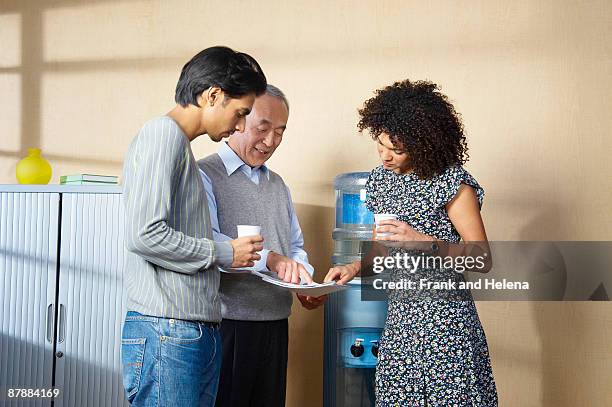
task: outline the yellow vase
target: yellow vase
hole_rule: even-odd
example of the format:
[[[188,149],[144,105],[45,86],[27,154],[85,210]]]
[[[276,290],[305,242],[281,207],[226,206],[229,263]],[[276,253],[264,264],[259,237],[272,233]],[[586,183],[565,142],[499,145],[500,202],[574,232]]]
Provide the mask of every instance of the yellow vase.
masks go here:
[[[17,179],[20,184],[48,184],[52,175],[52,170],[50,165],[41,155],[41,150],[37,148],[29,148],[28,151],[29,152],[28,156],[24,158],[17,164],[16,175]]]

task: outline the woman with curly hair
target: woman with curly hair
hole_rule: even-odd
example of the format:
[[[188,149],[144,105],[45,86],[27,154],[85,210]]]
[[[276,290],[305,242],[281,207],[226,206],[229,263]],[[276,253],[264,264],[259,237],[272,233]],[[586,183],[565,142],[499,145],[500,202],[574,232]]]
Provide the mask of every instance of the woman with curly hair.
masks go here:
[[[396,214],[398,220],[386,220],[377,224],[377,240],[408,242],[434,241],[441,243],[483,242],[486,247],[487,237],[480,213],[484,192],[478,183],[461,165],[467,161],[467,145],[460,117],[446,96],[431,82],[405,80],[376,91],[375,96],[367,101],[359,112],[361,117],[358,126],[360,131],[368,130],[376,142],[382,165],[371,171],[366,187],[366,206],[374,213]],[[381,338],[376,376],[376,405],[380,407],[397,406],[497,406],[497,396],[485,335],[474,303],[468,291],[468,298],[461,300],[416,300],[390,294],[386,324]],[[356,277],[361,267],[360,262],[331,268],[325,281],[337,280],[340,285]]]

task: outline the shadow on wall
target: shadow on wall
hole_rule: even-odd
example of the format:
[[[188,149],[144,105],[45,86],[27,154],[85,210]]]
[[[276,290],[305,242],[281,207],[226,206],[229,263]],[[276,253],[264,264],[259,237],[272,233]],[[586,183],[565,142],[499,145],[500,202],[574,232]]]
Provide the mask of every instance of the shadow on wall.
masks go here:
[[[570,394],[575,386],[571,383],[565,383],[563,377],[565,369],[570,368],[571,363],[569,358],[561,356],[567,343],[574,340],[568,334],[567,325],[569,321],[566,314],[572,304],[560,302],[529,302],[537,332],[537,336],[540,340],[539,349],[541,380],[540,402],[537,404],[544,407],[561,406],[571,406],[575,405]],[[550,203],[536,208],[531,208],[531,217],[522,227],[519,233],[518,240],[534,240],[541,239],[545,236],[559,236],[563,228],[563,221],[559,213],[559,208],[554,204]],[[569,375],[565,375],[567,380],[572,377]],[[574,321],[577,325],[579,328],[579,321]]]
[[[325,276],[331,265],[331,257],[333,249],[332,234],[335,224],[335,209],[331,207],[301,204],[296,203],[295,208],[305,239],[305,249],[308,253],[310,262],[315,268],[315,279],[320,282]]]
[[[612,372],[609,368],[612,352],[612,343],[609,338],[610,331],[604,328],[610,325],[612,306],[610,302],[591,302],[529,301],[525,303],[510,301],[505,303],[505,308],[494,304],[480,304],[483,308],[500,310],[510,319],[507,323],[515,326],[517,336],[510,340],[499,340],[490,343],[493,352],[498,351],[500,356],[509,356],[519,366],[531,366],[530,379],[515,376],[519,383],[513,383],[501,376],[497,382],[500,400],[513,400],[512,393],[520,389],[523,406],[546,407],[567,407],[581,405],[604,405],[612,399],[612,388],[603,384],[612,381]],[[550,260],[549,252],[543,258],[540,249],[559,246],[545,240],[571,240],[580,237],[572,234],[575,227],[574,210],[567,202],[552,202],[541,194],[528,198],[518,195],[497,197],[495,201],[484,202],[488,213],[484,217],[490,237],[494,240],[528,241],[539,240],[541,244],[532,245],[533,252],[528,252],[526,258],[516,259],[512,262],[521,268],[516,270],[517,281],[531,265],[539,264],[537,259]],[[581,276],[581,264],[568,263],[567,252],[561,262],[567,267],[567,283],[571,285],[573,276]],[[590,292],[598,287],[581,280]],[[547,284],[558,280],[549,275]],[[497,361],[503,368],[511,365]],[[526,307],[527,316],[520,316]],[[517,223],[508,223],[507,219],[513,219]],[[520,350],[534,350],[525,354]],[[495,324],[493,316],[490,323]]]
[[[22,158],[26,156],[28,147],[41,146],[41,123],[42,107],[40,101],[42,97],[41,86],[43,73],[57,71],[79,72],[85,69],[100,69],[98,62],[80,64],[75,62],[57,63],[45,62],[43,52],[43,12],[48,9],[74,5],[78,5],[79,1],[62,1],[56,2],[46,1],[38,2],[36,6],[22,1],[10,1],[3,2],[2,11],[7,13],[16,12],[20,14],[22,27],[27,27],[27,31],[21,32],[21,64],[17,67],[0,68],[0,73],[18,73],[22,76],[20,82],[21,107],[20,111],[22,116],[20,132],[21,136],[19,152],[0,150],[0,157]],[[81,158],[50,154],[45,154],[45,158],[53,161],[58,160],[72,162],[81,162]],[[87,159],[95,164],[108,165],[121,165],[119,160]],[[138,59],[122,65],[137,66],[142,62]],[[108,69],[116,68],[114,61],[105,61]],[[90,3],[103,3],[103,0],[95,0]]]
[[[322,381],[323,373],[323,306],[311,311],[304,309],[296,298],[292,310],[292,316],[289,320],[289,361],[287,383],[287,398],[286,405],[294,407],[309,407],[322,405],[323,385]],[[305,249],[308,254],[310,263],[315,267],[315,280],[321,282],[325,276],[330,266],[332,250],[332,232],[335,220],[334,208],[296,203],[295,208],[305,238]]]
[[[541,342],[540,360],[542,376],[541,385],[541,399],[539,405],[545,407],[567,407],[581,405],[606,405],[612,398],[612,389],[607,385],[612,379],[609,367],[612,350],[609,334],[603,327],[610,324],[610,317],[612,309],[610,302],[579,302],[532,302],[533,314],[537,331]]]
[[[0,160],[4,159],[11,163],[4,175],[13,182],[17,162],[26,156],[30,147],[43,147],[43,112],[45,108],[41,101],[45,100],[42,87],[45,78],[52,74],[65,73],[77,75],[84,73],[97,71],[136,70],[167,68],[174,69],[184,63],[184,58],[168,57],[105,58],[94,60],[73,60],[53,61],[45,60],[45,25],[44,16],[46,12],[71,7],[77,8],[84,5],[82,1],[74,0],[62,0],[56,1],[44,0],[33,2],[14,0],[5,0],[0,7],[0,14],[17,14],[20,22],[16,40],[19,44],[19,58],[14,65],[0,66],[0,77],[4,74],[18,77],[19,112],[18,139],[14,143],[16,148],[0,148]],[[74,154],[49,152],[43,149],[43,156],[51,163],[55,172],[58,164],[77,167],[99,168],[99,171],[117,172],[121,170],[122,162],[120,157],[109,158],[101,157],[83,156],[83,150],[74,150]],[[93,119],[92,126],[106,128],[109,124],[98,117]],[[114,2],[119,4],[119,0],[89,0],[87,6]],[[61,118],[65,122],[63,132],[74,132],[70,118]],[[15,103],[15,100],[3,100],[7,103]],[[47,138],[56,136],[51,134],[46,134]],[[86,135],[82,140],[86,144]]]
[[[519,194],[501,194],[496,191],[495,196],[485,197],[482,214],[489,240],[500,241],[567,240],[571,240],[570,231],[570,225],[564,219],[571,211],[559,203],[545,201],[542,196],[531,199]],[[494,187],[485,190],[485,194],[489,192],[493,195]],[[512,223],[507,222],[511,219]]]
[[[545,407],[569,407],[591,402],[610,400],[611,390],[600,384],[609,382],[612,377],[604,378],[594,372],[606,371],[604,359],[609,358],[611,347],[609,339],[601,327],[608,324],[611,307],[610,302],[547,301],[539,302],[530,302],[537,333],[540,341],[541,400],[537,405]],[[571,228],[564,219],[563,214],[568,212],[556,204],[548,203],[533,209],[533,217],[521,228],[518,240],[532,240],[548,238],[573,237],[565,235]],[[602,362],[601,368],[593,368],[592,363],[598,360]],[[601,352],[601,357],[592,354],[592,352]]]

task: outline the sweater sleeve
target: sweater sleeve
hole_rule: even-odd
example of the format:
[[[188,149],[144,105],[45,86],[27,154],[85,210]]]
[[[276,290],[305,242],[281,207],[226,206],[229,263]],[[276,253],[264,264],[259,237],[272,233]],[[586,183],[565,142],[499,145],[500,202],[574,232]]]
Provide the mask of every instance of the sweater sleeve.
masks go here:
[[[188,141],[178,128],[167,120],[147,123],[140,132],[127,154],[124,175],[124,196],[126,225],[125,234],[127,249],[152,263],[169,270],[187,274],[196,274],[199,270],[211,268],[215,260],[215,246],[213,240],[189,236],[169,226],[168,220],[171,215],[175,186],[186,164],[188,153]],[[199,199],[194,196],[185,199]]]

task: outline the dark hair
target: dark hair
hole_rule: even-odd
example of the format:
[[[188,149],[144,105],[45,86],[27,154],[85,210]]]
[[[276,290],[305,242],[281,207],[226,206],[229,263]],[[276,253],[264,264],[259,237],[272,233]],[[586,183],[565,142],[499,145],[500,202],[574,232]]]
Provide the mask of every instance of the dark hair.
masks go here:
[[[374,97],[366,101],[363,108],[359,110],[360,118],[358,128],[361,133],[367,128],[375,140],[383,133],[388,134],[394,145],[409,155],[410,163],[416,175],[422,178],[430,178],[444,171],[448,166],[464,164],[469,158],[467,145],[460,116],[444,94],[440,93],[438,86],[430,81],[416,81],[404,80],[376,91]]]
[[[243,96],[250,93],[254,93],[258,96],[265,92],[267,83],[266,78],[261,68],[255,59],[245,53],[237,52],[225,46],[215,46],[203,50],[193,57],[183,68],[176,87],[175,98],[176,103],[184,107],[190,104],[198,106],[197,99],[201,93],[212,86],[216,86],[220,88],[230,97],[234,98]]]

